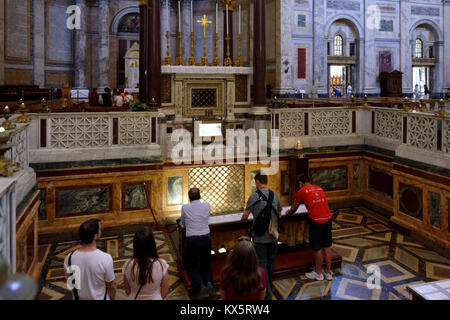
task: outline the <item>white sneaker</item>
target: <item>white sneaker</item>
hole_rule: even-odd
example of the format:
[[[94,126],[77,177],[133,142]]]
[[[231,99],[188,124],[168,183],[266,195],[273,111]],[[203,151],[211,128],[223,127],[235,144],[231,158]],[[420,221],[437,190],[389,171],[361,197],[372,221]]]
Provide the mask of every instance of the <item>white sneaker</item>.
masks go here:
[[[323,274],[327,280],[331,281],[332,279],[333,281],[333,277],[331,271],[329,272],[331,273],[326,273],[324,272]]]
[[[305,275],[306,277],[313,280],[317,280],[319,281],[324,280],[324,278],[323,274],[319,274],[315,272],[317,271],[313,271],[309,273],[306,273]]]

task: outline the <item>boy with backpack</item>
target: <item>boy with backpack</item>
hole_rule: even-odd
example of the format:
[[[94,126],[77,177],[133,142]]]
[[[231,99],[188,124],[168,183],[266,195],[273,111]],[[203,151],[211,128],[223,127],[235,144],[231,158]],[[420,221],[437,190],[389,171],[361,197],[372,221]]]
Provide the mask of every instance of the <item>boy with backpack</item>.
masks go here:
[[[278,196],[271,190],[267,188],[268,179],[266,175],[260,172],[255,177],[255,182],[257,191],[251,194],[247,202],[246,208],[241,219],[243,221],[247,220],[251,212],[254,219],[251,234],[258,259],[260,267],[264,269],[266,278],[266,284],[267,288],[266,293],[265,300],[272,300],[272,279],[277,251],[278,227],[278,219],[281,218],[282,207]]]

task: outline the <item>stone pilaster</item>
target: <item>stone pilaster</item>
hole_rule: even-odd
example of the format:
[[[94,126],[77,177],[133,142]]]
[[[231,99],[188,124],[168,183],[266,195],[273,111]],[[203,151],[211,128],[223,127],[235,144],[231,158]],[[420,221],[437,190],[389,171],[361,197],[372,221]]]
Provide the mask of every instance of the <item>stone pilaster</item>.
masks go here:
[[[75,88],[87,88],[86,77],[86,69],[87,61],[86,57],[87,53],[87,36],[86,32],[87,28],[87,11],[86,0],[77,0],[76,5],[80,8],[81,12],[80,30],[74,30],[75,34]]]
[[[443,35],[444,37],[443,52],[446,53],[438,58],[443,60],[443,72],[444,76],[443,83],[443,91],[447,93],[450,92],[450,34],[450,19],[446,18],[448,19],[443,19]],[[444,0],[443,7],[444,12],[443,13],[443,17],[450,17],[450,0]]]
[[[33,3],[33,21],[32,21],[34,30],[33,35],[33,69],[34,67],[33,76],[33,84],[41,87],[45,87],[45,73],[44,69],[45,61],[45,37],[44,39],[45,31],[45,0],[34,0]]]
[[[4,58],[5,54],[4,49],[4,32],[6,27],[5,24],[5,18],[4,20],[5,14],[5,1],[0,1],[0,85],[4,85],[5,84],[4,73]]]
[[[313,37],[314,41],[313,45],[314,49],[313,60],[313,85],[316,89],[319,95],[324,95],[328,93],[327,84],[327,61],[326,42],[325,37],[327,30],[325,30],[326,20],[326,12],[325,1],[312,1],[313,7]]]
[[[401,62],[400,64],[401,72],[403,73],[402,78],[402,90],[403,94],[409,94],[413,92],[412,83],[412,49],[410,36],[411,18],[411,6],[409,0],[404,0],[399,2],[400,8],[400,38],[401,36],[400,55]]]
[[[98,18],[99,20],[100,31],[99,38],[98,55],[99,77],[99,87],[103,89],[104,88],[110,86],[109,75],[109,23],[110,19],[109,10],[109,0],[99,0],[99,5],[100,13]]]
[[[254,72],[253,76],[254,92],[254,106],[257,107],[266,105],[266,59],[265,36],[265,0],[254,0],[254,29],[253,35],[254,41],[253,52],[254,56],[253,61]]]
[[[432,98],[435,94],[440,98],[442,93],[443,93],[444,63],[444,59],[448,58],[444,53],[444,43],[440,41],[439,42],[435,42],[435,50],[437,58],[437,63],[435,68],[435,79],[434,88],[432,88]]]
[[[147,28],[148,32],[147,39],[147,50],[146,48],[147,56],[147,102],[149,105],[154,97],[157,106],[161,106],[161,43],[160,4],[160,0],[148,0],[148,5]]]
[[[296,92],[293,88],[293,75],[292,71],[293,67],[292,54],[292,14],[293,0],[281,0],[277,2],[277,13],[278,17],[277,21],[280,25],[277,25],[277,37],[281,41],[275,45],[277,45],[277,56],[282,58],[277,59],[276,71],[277,73],[277,85],[278,87],[273,90],[273,93],[280,95],[290,94]]]
[[[364,69],[364,73],[360,75],[363,77],[363,93],[368,95],[372,94],[376,94],[378,91],[376,84],[377,71],[376,68],[376,51],[375,44],[376,30],[376,26],[372,26],[368,27],[366,22],[365,22],[364,31],[365,29],[364,44],[364,54],[363,58],[365,62]],[[370,13],[370,7],[376,5],[376,3],[374,0],[366,0],[364,9],[365,15],[364,21],[368,20],[367,14]]]

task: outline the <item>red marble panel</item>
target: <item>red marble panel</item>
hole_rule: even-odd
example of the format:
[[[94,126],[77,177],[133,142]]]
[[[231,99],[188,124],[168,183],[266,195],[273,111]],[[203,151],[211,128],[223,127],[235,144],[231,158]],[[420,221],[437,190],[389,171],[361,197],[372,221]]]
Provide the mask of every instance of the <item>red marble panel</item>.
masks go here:
[[[422,190],[416,187],[402,183],[399,183],[399,194],[400,210],[406,214],[410,215],[412,217],[417,219],[422,220],[423,216]]]
[[[306,77],[306,49],[304,48],[298,48],[298,52],[297,71],[298,69],[297,78],[300,79],[305,79]]]

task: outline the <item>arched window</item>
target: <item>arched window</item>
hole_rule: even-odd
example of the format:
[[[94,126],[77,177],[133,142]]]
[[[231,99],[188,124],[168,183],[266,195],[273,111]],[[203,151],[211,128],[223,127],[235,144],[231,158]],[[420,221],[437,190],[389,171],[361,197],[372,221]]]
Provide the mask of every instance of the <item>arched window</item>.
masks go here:
[[[342,56],[343,54],[343,40],[342,36],[338,35],[337,34],[334,38],[334,55],[337,56]]]
[[[421,39],[417,38],[415,42],[415,58],[423,58],[423,43]]]

